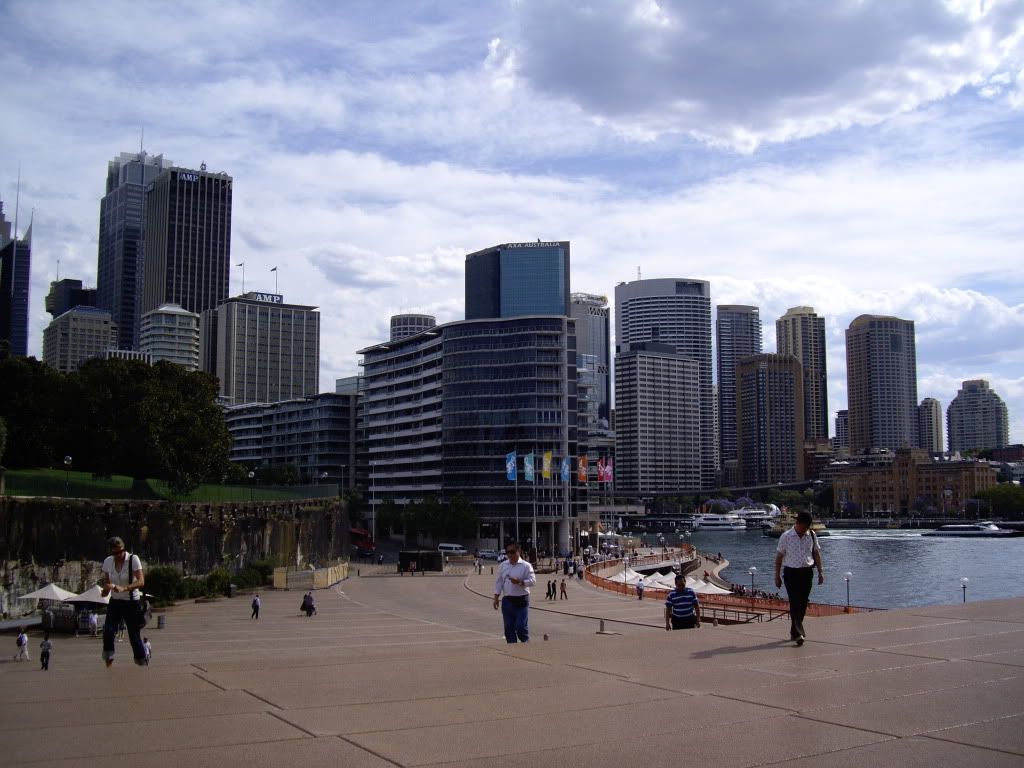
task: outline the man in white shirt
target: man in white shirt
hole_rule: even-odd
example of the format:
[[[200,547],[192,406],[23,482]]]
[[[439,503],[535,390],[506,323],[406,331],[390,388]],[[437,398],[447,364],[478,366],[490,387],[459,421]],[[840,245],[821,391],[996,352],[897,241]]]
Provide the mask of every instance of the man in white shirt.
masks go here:
[[[819,585],[824,583],[823,568],[819,545],[816,536],[810,529],[812,517],[809,512],[803,511],[798,513],[793,527],[783,533],[780,537],[775,560],[775,585],[779,589],[784,581],[790,606],[791,626],[791,638],[799,647],[804,643],[805,635],[803,624],[812,587],[813,569],[817,568]]]
[[[507,643],[529,642],[528,615],[530,588],[537,582],[534,570],[530,563],[521,559],[521,551],[518,544],[509,544],[505,549],[508,559],[500,564],[494,588],[493,608],[497,610],[500,604],[504,625],[504,633]]]
[[[138,556],[127,552],[122,538],[115,536],[107,540],[111,554],[102,563],[102,595],[110,597],[103,632],[103,658],[107,667],[112,666],[115,654],[115,635],[122,620],[126,625],[136,665],[146,666],[146,660],[140,631],[144,622],[140,604],[141,590],[145,584],[141,562]]]

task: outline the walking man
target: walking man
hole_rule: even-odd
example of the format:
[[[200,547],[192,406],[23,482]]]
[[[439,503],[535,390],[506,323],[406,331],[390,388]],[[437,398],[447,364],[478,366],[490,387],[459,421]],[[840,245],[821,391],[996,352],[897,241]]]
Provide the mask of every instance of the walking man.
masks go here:
[[[565,578],[562,578],[560,585],[560,599],[568,599],[567,591],[566,582]]]
[[[642,576],[638,581],[636,585],[636,592],[638,600],[642,601],[644,596],[645,582]]]
[[[44,639],[40,644],[41,654],[40,652],[41,671],[48,671],[49,662],[53,645],[48,633],[44,633]]]
[[[692,589],[685,585],[685,574],[677,574],[675,578],[675,589],[669,593],[665,603],[665,627],[667,631],[700,627],[700,610],[698,597]]]
[[[103,650],[102,655],[107,667],[112,666],[115,654],[115,635],[122,623],[126,626],[136,665],[144,666],[146,662],[140,631],[144,622],[140,602],[140,592],[145,583],[141,562],[137,555],[126,553],[123,540],[117,536],[107,539],[111,554],[103,561],[102,595],[110,597],[103,632]]]
[[[775,584],[778,589],[785,583],[790,607],[791,626],[790,635],[799,647],[803,644],[806,636],[803,624],[812,587],[813,570],[817,569],[819,586],[824,583],[823,567],[820,550],[816,535],[810,529],[812,517],[808,511],[802,511],[797,514],[793,527],[783,533],[780,537],[775,560]]]
[[[255,620],[259,620],[259,613],[261,605],[260,595],[256,594],[252,601],[251,606],[252,608],[251,619]]]
[[[30,661],[28,649],[28,638],[24,627],[19,629],[19,633],[16,638],[16,642],[17,652],[13,659],[16,661]]]
[[[521,559],[521,550],[518,544],[510,544],[505,548],[508,559],[500,564],[494,588],[493,606],[496,611],[501,606],[505,639],[510,644],[529,641],[528,618],[530,587],[537,583],[533,567],[528,561]]]

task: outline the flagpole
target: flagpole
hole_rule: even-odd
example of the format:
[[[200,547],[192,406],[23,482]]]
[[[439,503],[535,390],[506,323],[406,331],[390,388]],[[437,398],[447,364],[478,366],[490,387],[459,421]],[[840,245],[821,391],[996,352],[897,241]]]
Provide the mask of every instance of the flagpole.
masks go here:
[[[537,514],[536,461],[536,447],[531,452],[534,466],[533,473],[533,510],[532,533],[532,546],[535,552],[537,548]],[[543,458],[542,465],[543,467]]]
[[[519,507],[518,484],[518,449],[517,447],[515,462],[516,460],[515,473],[515,534],[514,541],[518,546],[520,544],[519,533]]]

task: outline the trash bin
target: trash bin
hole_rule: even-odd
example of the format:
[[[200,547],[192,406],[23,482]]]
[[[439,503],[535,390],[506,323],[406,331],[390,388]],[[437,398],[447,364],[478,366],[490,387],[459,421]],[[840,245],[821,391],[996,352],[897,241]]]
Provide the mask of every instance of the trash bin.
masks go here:
[[[157,619],[157,629],[161,629],[165,628],[166,619],[166,615],[160,614]]]

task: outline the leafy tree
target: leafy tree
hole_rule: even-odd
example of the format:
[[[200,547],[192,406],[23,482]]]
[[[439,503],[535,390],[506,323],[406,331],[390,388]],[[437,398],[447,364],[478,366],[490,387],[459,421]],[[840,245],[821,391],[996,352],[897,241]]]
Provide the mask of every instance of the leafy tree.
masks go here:
[[[1024,488],[1013,483],[1002,483],[994,487],[980,492],[976,496],[990,505],[992,516],[996,518],[1013,519],[1024,519]]]
[[[402,512],[396,503],[391,499],[386,499],[378,508],[376,512],[376,527],[378,531],[394,531],[402,528],[403,523]]]
[[[62,433],[62,417],[67,407],[62,390],[63,379],[60,374],[34,358],[10,358],[0,362],[0,415],[6,422],[8,431],[6,457],[6,463],[13,468],[48,466],[57,462],[67,452]]]
[[[479,520],[478,514],[472,507],[465,495],[460,493],[455,496],[448,505],[449,519],[448,531],[456,537],[467,537],[475,534]]]
[[[348,510],[350,520],[352,525],[358,525],[364,523],[366,519],[365,507],[366,508],[365,500],[360,492],[355,490],[344,494],[344,500]]]
[[[3,466],[3,459],[6,448],[7,438],[8,434],[6,422],[4,418],[0,417],[0,466]]]

